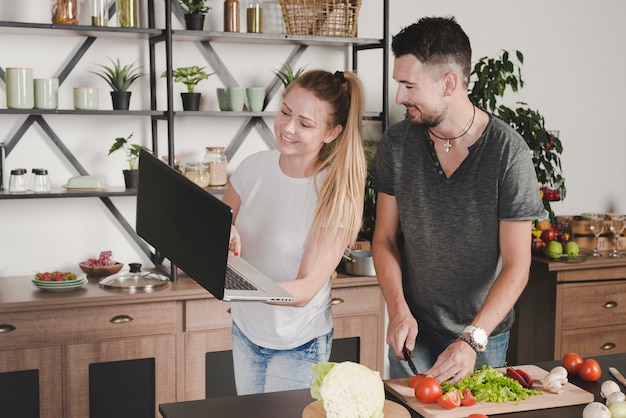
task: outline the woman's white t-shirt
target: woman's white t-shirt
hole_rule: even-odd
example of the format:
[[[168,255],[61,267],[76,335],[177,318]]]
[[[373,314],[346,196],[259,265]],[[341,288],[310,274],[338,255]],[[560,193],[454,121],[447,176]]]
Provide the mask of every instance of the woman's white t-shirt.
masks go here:
[[[317,198],[315,190],[314,178],[293,178],[284,174],[279,167],[279,151],[261,151],[246,158],[231,176],[231,185],[240,197],[241,202],[235,225],[241,237],[241,256],[276,282],[294,280],[297,275],[303,255],[305,243],[314,213]],[[304,307],[281,306],[249,301],[236,301],[231,304],[233,321],[252,342],[263,347],[275,349],[292,349],[332,330],[332,313],[330,307],[330,278],[317,295]]]

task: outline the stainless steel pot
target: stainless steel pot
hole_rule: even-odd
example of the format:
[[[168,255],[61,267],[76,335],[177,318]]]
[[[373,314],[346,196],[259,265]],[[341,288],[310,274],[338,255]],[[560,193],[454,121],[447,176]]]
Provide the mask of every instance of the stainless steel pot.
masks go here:
[[[349,255],[344,256],[346,272],[350,275],[359,276],[375,276],[376,274],[371,251],[367,250],[357,250],[349,252]]]

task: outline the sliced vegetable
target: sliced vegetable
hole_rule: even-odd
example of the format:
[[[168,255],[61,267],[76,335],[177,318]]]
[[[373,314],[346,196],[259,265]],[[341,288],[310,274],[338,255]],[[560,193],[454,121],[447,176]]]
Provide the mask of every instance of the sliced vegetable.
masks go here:
[[[462,395],[461,404],[464,406],[472,406],[477,404],[477,402],[470,389],[466,388],[462,390],[461,397]]]
[[[515,369],[509,366],[506,370],[508,376],[516,380],[525,388],[531,388],[534,382],[532,378],[529,374],[524,371],[520,369]]]
[[[408,386],[412,388],[415,388],[420,381],[425,377],[427,377],[423,374],[419,374],[414,376],[409,379]]]
[[[437,403],[441,406],[446,409],[453,409],[461,405],[461,401],[460,396],[458,391],[452,391],[442,395],[437,399]]]

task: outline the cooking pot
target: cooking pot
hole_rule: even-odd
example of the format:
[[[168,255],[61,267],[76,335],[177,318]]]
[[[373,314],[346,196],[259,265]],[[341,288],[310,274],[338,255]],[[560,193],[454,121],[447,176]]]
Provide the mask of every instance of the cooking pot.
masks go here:
[[[350,275],[359,276],[375,276],[376,274],[374,266],[372,254],[370,250],[354,250],[349,253],[349,255],[344,256],[346,272]]]

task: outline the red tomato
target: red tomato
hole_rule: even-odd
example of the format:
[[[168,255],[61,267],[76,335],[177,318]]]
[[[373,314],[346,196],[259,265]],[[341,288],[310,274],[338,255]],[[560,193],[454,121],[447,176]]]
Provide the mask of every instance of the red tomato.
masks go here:
[[[461,405],[461,401],[460,396],[457,390],[452,390],[452,391],[444,394],[437,399],[437,403],[441,406],[446,409],[453,409]]]
[[[415,388],[420,381],[425,377],[427,377],[423,374],[419,374],[410,378],[409,383],[408,381],[408,386],[412,388]]]
[[[588,359],[583,362],[578,371],[579,377],[583,380],[591,382],[597,381],[601,376],[602,372],[601,368],[599,364],[596,360],[592,359]]]
[[[415,395],[418,401],[425,403],[435,403],[442,394],[442,390],[440,385],[438,381],[431,377],[424,377],[417,385],[415,388]]]
[[[470,389],[465,387],[462,391],[462,397],[461,404],[465,406],[472,406],[477,404],[477,402]]]
[[[567,371],[569,375],[577,375],[581,366],[583,363],[583,358],[579,354],[575,353],[568,353],[563,357],[562,361],[562,365]]]
[[[487,415],[481,414],[471,414],[466,418],[490,418]]]

